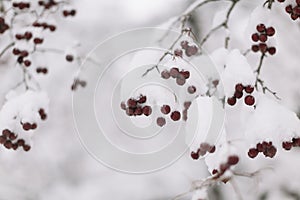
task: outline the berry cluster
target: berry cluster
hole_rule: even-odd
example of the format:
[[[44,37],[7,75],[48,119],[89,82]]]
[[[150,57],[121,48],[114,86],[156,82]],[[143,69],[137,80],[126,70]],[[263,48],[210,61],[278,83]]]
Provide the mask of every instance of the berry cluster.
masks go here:
[[[41,73],[46,74],[48,73],[48,69],[44,67],[38,67],[36,70],[37,73]]]
[[[27,67],[29,67],[31,65],[31,61],[26,59],[25,61],[24,58],[28,57],[29,53],[27,50],[21,50],[17,48],[14,48],[13,50],[13,54],[16,56],[18,56],[17,61],[19,64],[23,64],[22,63]]]
[[[256,148],[253,148],[249,149],[248,154],[248,155],[250,158],[254,158],[259,154],[257,153],[262,153],[267,157],[273,158],[276,154],[277,150],[275,146],[273,146],[272,142],[268,142],[264,141],[265,142],[259,143],[256,145]]]
[[[126,105],[125,102],[121,102],[121,109],[122,109],[127,112],[125,113],[129,116],[140,116],[144,114],[146,116],[148,116],[152,114],[152,109],[150,106],[146,105],[143,105],[146,103],[147,99],[147,97],[146,96],[141,94],[137,99],[135,98],[129,98]]]
[[[292,147],[300,147],[300,138],[293,138],[292,141],[288,141],[282,142],[282,145],[283,149],[287,150],[288,151],[292,149]]]
[[[27,41],[31,39],[33,35],[32,34],[31,32],[27,31],[23,34],[16,34],[15,36],[17,40],[22,40],[23,39],[27,40]]]
[[[32,124],[28,122],[22,123],[21,121],[21,124],[24,130],[26,131],[33,130],[37,128],[37,124],[36,123],[32,123]]]
[[[36,21],[37,22],[35,22],[31,25],[34,27],[43,28],[44,30],[48,29],[52,32],[54,32],[56,30],[56,26],[54,25],[49,24],[45,22],[41,23]]]
[[[76,10],[72,9],[73,10],[64,10],[63,12],[63,16],[66,17],[71,16],[75,16],[76,14]]]
[[[227,103],[232,106],[234,106],[236,104],[237,100],[243,97],[243,91],[244,91],[248,94],[244,99],[245,104],[249,106],[253,106],[255,103],[255,98],[251,95],[254,90],[254,87],[250,85],[246,86],[240,83],[237,83],[235,87],[235,92],[233,96],[227,99]]]
[[[165,79],[169,79],[171,77],[176,79],[176,83],[181,86],[185,84],[187,79],[189,79],[190,75],[190,72],[188,71],[183,70],[179,71],[179,69],[174,67],[169,70],[171,71],[165,70],[161,72],[161,77]]]
[[[201,143],[199,148],[198,148],[196,152],[192,151],[194,152],[191,152],[191,155],[192,159],[197,160],[201,157],[199,156],[203,156],[207,153],[214,153],[216,149],[217,148],[213,145],[211,145],[207,143]]]
[[[15,8],[19,8],[21,10],[28,8],[30,8],[30,3],[24,2],[15,2],[11,5]]]
[[[230,167],[236,165],[239,161],[239,157],[235,155],[232,155],[227,158],[227,162],[225,163],[220,164],[219,169],[220,170],[216,169],[215,168],[212,172],[212,173],[216,179],[217,178],[218,178],[222,176],[226,171],[230,169]]]
[[[45,9],[49,9],[59,4],[55,1],[53,0],[49,0],[45,1],[41,0],[39,1],[38,2],[39,6],[41,6]]]
[[[18,139],[17,141],[17,134],[16,134],[11,131],[7,129],[6,129],[2,131],[2,135],[0,137],[0,144],[1,144],[7,149],[11,149],[16,150],[20,147],[23,147],[24,152],[25,151],[29,151],[31,149],[30,145],[25,144],[25,141],[22,139]]]
[[[5,23],[5,19],[2,17],[0,17],[0,34],[3,34],[6,30],[10,29],[9,28],[8,24]]]
[[[195,45],[190,45],[188,41],[182,41],[180,44],[183,50],[184,48],[186,56],[190,57],[198,53],[198,47]]]
[[[180,49],[175,49],[174,52],[174,56],[177,57],[181,57],[181,59],[183,55],[183,51]]]
[[[251,37],[253,42],[259,42],[258,44],[252,45],[252,48],[251,48],[253,52],[258,52],[259,50],[262,54],[266,54],[267,52],[271,55],[274,55],[276,52],[276,48],[274,47],[268,47],[268,44],[267,46],[266,42],[268,39],[268,37],[272,37],[275,33],[275,29],[272,27],[265,28],[267,27],[263,24],[259,24],[256,28],[258,32],[253,34],[252,35]]]
[[[290,14],[291,19],[294,20],[298,20],[296,19],[300,18],[300,0],[295,0],[296,5],[294,6],[291,4],[287,5],[285,9],[285,11],[289,14]],[[278,2],[282,3],[286,1],[284,0],[278,0]]]
[[[42,120],[46,120],[47,118],[47,114],[46,114],[44,109],[42,108],[40,108],[38,112],[41,119]]]
[[[74,91],[79,87],[77,86],[80,86],[84,88],[86,85],[87,84],[86,81],[82,80],[81,80],[77,78],[77,80],[76,78],[71,86],[71,90]]]

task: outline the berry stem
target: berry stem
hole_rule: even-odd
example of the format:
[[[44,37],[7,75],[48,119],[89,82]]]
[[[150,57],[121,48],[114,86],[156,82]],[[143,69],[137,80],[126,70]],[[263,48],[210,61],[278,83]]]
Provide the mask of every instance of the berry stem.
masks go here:
[[[5,53],[5,52],[15,45],[15,42],[12,42],[6,46],[1,52],[0,55],[0,59]]]

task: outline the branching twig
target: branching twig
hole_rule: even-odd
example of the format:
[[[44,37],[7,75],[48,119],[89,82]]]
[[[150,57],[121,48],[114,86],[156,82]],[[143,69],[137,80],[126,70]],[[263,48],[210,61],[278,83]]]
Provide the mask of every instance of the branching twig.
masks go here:
[[[266,86],[264,85],[264,81],[260,78],[261,72],[262,67],[264,59],[266,56],[263,52],[260,58],[259,64],[257,69],[255,70],[256,76],[255,86],[256,90],[258,90],[258,86],[260,85],[264,94],[267,92],[268,92],[273,95],[276,99],[281,100],[281,99],[277,94],[277,93]]]

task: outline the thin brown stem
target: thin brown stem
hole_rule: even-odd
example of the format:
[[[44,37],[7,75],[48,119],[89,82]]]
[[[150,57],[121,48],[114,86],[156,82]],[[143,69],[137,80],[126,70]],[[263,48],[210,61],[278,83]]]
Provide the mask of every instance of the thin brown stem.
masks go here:
[[[15,44],[16,43],[12,42],[6,46],[1,52],[0,55],[0,59],[5,53],[5,52],[15,45]]]

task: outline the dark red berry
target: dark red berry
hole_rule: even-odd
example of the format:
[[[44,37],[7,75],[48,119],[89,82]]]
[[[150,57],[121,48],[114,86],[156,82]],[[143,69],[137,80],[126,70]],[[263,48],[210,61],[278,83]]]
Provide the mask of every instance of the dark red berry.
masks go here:
[[[188,79],[190,76],[190,72],[188,71],[181,71],[180,74],[186,79]]]
[[[176,111],[175,111],[171,113],[171,118],[173,121],[177,121],[180,120],[181,116],[180,112]]]
[[[182,57],[183,53],[183,51],[179,49],[176,49],[174,52],[174,56],[178,57]]]
[[[43,43],[43,39],[41,38],[34,38],[33,42],[36,44],[42,44]]]
[[[227,162],[229,165],[236,165],[239,161],[239,157],[234,155],[233,156],[229,156]]]
[[[9,138],[9,139],[13,141],[14,140],[17,138],[17,135],[13,133],[10,133]]]
[[[2,131],[2,135],[6,137],[10,137],[9,136],[11,133],[11,131],[7,129],[5,129]]]
[[[146,102],[147,101],[147,97],[143,95],[141,95],[138,101],[138,103],[142,104]]]
[[[171,68],[170,72],[170,76],[173,78],[177,78],[177,77],[179,73],[179,69],[177,68]]]
[[[275,29],[273,27],[269,27],[268,29],[267,27],[266,34],[269,36],[273,36],[275,33]]]
[[[170,106],[168,105],[163,105],[161,108],[161,112],[164,114],[169,114],[171,110]]]
[[[266,34],[262,34],[259,36],[259,40],[262,42],[266,42],[267,40],[268,39]]]
[[[0,144],[4,144],[6,140],[6,137],[2,135],[0,137]]]
[[[129,100],[128,98],[127,105],[128,106],[131,108],[135,108],[137,105],[137,101],[135,99],[131,98]]]
[[[274,47],[269,47],[268,50],[267,50],[270,55],[274,55],[276,52],[276,48]]]
[[[297,5],[300,6],[300,0],[296,0]]]
[[[180,44],[183,49],[187,49],[188,47],[188,43],[189,45],[188,41],[182,41],[181,44]]]
[[[242,98],[243,94],[243,92],[235,91],[234,96],[234,97],[238,99]]]
[[[257,149],[253,148],[251,148],[250,150],[249,148],[248,155],[250,158],[255,158],[258,154],[258,153]]]
[[[125,102],[121,102],[120,107],[122,108],[120,109],[126,110],[126,106]]]
[[[210,153],[214,153],[216,149],[217,148],[213,145],[212,147],[211,145],[208,151]]]
[[[254,35],[253,33],[251,37],[254,42],[257,42],[259,39],[259,34],[258,33],[254,33]]]
[[[19,49],[15,48],[13,50],[13,54],[15,55],[19,55],[21,53]]]
[[[193,45],[194,46],[188,46],[185,52],[188,57],[195,55],[198,51],[198,50],[197,46]]]
[[[177,78],[176,79],[176,83],[180,86],[184,85],[186,83],[186,79],[182,76],[184,75],[179,74]]]
[[[140,106],[136,108],[134,112],[134,115],[138,115],[139,116],[143,114],[143,111],[142,106],[141,108]]]
[[[217,174],[218,172],[217,168],[216,170],[215,168],[212,172],[213,175]]]
[[[256,145],[257,152],[258,151],[259,152],[263,152],[264,148],[263,144],[259,143]]]
[[[170,72],[169,74],[168,70],[165,70],[161,72],[161,77],[165,79],[169,79],[170,77]]]
[[[25,143],[26,142],[22,139],[19,139],[17,142],[17,144],[19,147],[24,145]]]
[[[12,147],[12,142],[10,140],[6,140],[8,141],[5,141],[4,145],[7,149],[11,149]]]
[[[249,95],[245,97],[244,101],[246,105],[250,106],[254,105],[255,101],[255,98],[251,95]]]
[[[194,86],[189,86],[187,89],[188,93],[193,94],[196,92],[196,87]]]
[[[267,45],[264,43],[260,43],[259,45],[259,49],[262,53],[266,53],[267,51]]]
[[[250,85],[249,85],[245,87],[245,92],[249,94],[250,94],[254,91],[254,87]]]
[[[143,109],[143,113],[146,117],[147,116],[151,115],[152,111],[152,108],[149,106],[144,106]]]
[[[30,146],[25,144],[26,145],[23,145],[24,152],[25,150],[26,152],[30,150],[32,148]]]
[[[134,115],[134,109],[132,108],[126,108],[126,113],[129,117],[130,116]]]
[[[293,20],[297,20],[299,16],[298,14],[292,13],[291,16],[292,21]]]
[[[291,14],[293,10],[293,9],[292,5],[288,5],[288,7],[287,5],[285,9],[287,13]]]
[[[283,149],[287,150],[288,151],[289,149],[290,151],[293,145],[291,142],[282,142],[282,145]]]
[[[227,103],[232,106],[236,104],[237,101],[235,97],[232,97],[227,99]]]
[[[157,121],[157,125],[161,127],[163,127],[166,123],[166,122],[165,118],[161,117],[158,117],[156,123]]]
[[[256,26],[257,31],[261,33],[265,31],[266,29],[265,25],[263,24],[259,24],[258,26],[257,24],[257,28]]]
[[[198,152],[191,152],[191,155],[192,159],[197,160],[199,159],[199,155]]]
[[[72,62],[74,59],[73,55],[66,55],[66,57],[65,57],[68,62]]]
[[[251,49],[252,49],[253,52],[258,52],[259,50],[259,46],[257,45],[252,45]]]
[[[23,128],[26,132],[27,131],[31,129],[31,124],[29,123],[25,123],[23,124]]]
[[[25,66],[28,67],[31,65],[31,61],[29,60],[25,60],[24,63]]]

